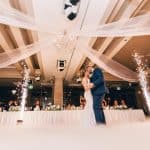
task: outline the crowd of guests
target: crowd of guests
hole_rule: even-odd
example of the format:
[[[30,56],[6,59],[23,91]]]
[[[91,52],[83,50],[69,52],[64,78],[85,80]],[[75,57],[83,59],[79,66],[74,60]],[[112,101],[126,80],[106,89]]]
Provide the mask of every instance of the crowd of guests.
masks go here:
[[[20,108],[19,104],[17,100],[11,100],[7,103],[9,104],[1,104],[0,107],[0,111],[16,111]]]
[[[102,102],[103,103],[99,105],[102,106],[103,109],[128,109],[128,107],[126,103],[126,100],[124,99],[118,100],[116,99],[112,101],[109,97],[108,98],[103,100]],[[68,110],[83,109],[84,109],[84,108],[86,105],[86,99],[82,96],[80,96],[80,106],[75,106],[74,104],[68,103],[65,108],[67,110]]]
[[[25,106],[25,111],[39,111],[44,110],[42,111],[55,110],[61,110],[61,108],[58,104],[57,106],[52,104],[52,103],[47,104],[46,107],[43,107],[43,106],[40,99],[37,98],[34,100],[34,104],[31,106]],[[0,104],[0,110],[1,112],[8,111],[20,111],[21,109],[21,103],[20,105],[19,101],[15,100],[11,100],[7,103],[9,104]]]
[[[50,104],[52,103],[47,104],[45,108],[44,109],[41,103],[41,100],[37,98],[34,103],[33,106],[29,107],[26,107],[26,110],[31,111],[38,111],[43,110],[47,111],[52,110],[80,110],[85,108],[86,104],[86,98],[85,100],[84,96],[80,96],[80,105],[78,106],[73,105],[75,104],[69,103],[68,103],[61,108],[61,106],[57,105],[58,106],[54,105]],[[108,96],[108,98],[103,100],[101,105],[103,109],[128,109],[128,107],[125,100],[123,99],[120,100],[120,101],[116,99],[113,102]],[[0,106],[0,111],[18,111],[22,108],[21,107],[18,101],[16,100],[10,100],[7,105],[4,105]]]
[[[75,106],[71,101],[70,99],[66,105],[65,105],[64,109],[67,110],[79,110],[84,109],[85,105],[86,105],[86,101],[84,97],[81,95],[80,98],[80,105],[79,106]]]
[[[116,99],[112,101],[109,96],[108,98],[103,100],[102,103],[101,105],[100,103],[100,107],[102,106],[103,109],[128,109],[128,107],[126,103],[126,100],[124,99],[118,100]],[[86,99],[82,96],[80,96],[80,106],[75,106],[74,104],[70,103],[67,104],[65,108],[67,110],[73,110],[80,109],[84,109],[84,108],[86,105]]]
[[[120,101],[116,99],[114,100],[112,105],[110,104],[110,100],[105,100],[105,98],[102,102],[102,108],[105,109],[128,109],[128,107],[125,100],[123,99],[119,102]]]

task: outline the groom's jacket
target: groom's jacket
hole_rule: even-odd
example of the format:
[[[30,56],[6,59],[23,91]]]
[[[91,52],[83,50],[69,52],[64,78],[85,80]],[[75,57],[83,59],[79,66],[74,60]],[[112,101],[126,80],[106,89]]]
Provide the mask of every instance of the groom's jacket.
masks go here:
[[[105,93],[106,92],[106,88],[104,80],[104,77],[101,69],[97,68],[95,69],[94,70],[91,78],[91,82],[94,83],[94,88],[92,88],[92,89],[91,92],[92,90],[92,95],[100,95]]]

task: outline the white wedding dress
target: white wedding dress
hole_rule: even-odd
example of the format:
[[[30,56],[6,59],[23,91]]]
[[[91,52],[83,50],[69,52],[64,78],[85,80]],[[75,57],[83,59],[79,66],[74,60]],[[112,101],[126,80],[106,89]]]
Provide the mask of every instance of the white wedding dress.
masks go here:
[[[88,91],[87,89],[84,93],[84,97],[86,100],[86,104],[84,110],[84,120],[83,118],[84,122],[84,126],[87,127],[92,127],[96,125],[96,123],[93,107],[93,98],[90,88]],[[90,83],[90,80],[86,81],[89,83]]]

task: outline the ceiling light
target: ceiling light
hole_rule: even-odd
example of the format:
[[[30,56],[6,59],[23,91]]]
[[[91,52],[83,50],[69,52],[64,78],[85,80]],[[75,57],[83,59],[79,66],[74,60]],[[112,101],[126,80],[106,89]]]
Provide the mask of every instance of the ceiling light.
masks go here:
[[[13,90],[11,91],[13,95],[15,95],[17,91],[15,90]]]
[[[121,90],[121,87],[117,87],[117,90]]]
[[[80,0],[65,0],[64,7],[65,14],[68,19],[70,20],[74,20],[76,17],[79,9],[79,5],[78,4]]]

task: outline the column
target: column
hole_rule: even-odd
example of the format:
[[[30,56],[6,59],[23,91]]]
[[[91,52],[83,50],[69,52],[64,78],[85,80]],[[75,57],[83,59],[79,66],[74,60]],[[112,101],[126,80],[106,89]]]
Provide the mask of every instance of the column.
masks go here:
[[[55,78],[54,89],[54,104],[57,105],[63,106],[63,79],[61,78]]]

